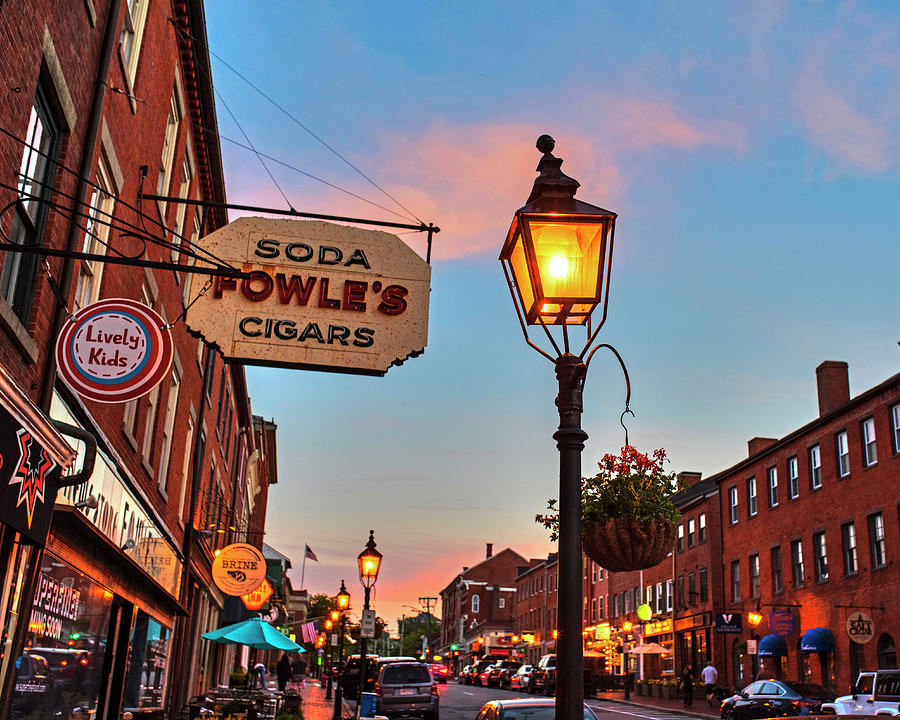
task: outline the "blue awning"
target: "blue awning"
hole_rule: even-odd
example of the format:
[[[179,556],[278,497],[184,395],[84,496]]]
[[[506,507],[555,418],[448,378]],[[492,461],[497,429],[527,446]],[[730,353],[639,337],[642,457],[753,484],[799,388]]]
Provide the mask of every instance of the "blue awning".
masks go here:
[[[805,632],[801,638],[800,649],[801,652],[834,652],[834,640],[832,632],[826,628],[819,627],[810,629]]]
[[[772,634],[762,637],[758,644],[758,656],[763,657],[787,657],[787,642],[782,637]]]

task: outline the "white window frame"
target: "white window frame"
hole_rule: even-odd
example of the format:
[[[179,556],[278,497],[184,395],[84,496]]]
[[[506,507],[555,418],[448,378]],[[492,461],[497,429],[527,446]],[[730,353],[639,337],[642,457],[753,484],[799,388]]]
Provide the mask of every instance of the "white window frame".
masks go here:
[[[841,525],[842,552],[844,567],[844,574],[848,576],[857,574],[859,567],[858,563],[857,542],[855,527],[855,522],[852,521]]]
[[[471,598],[471,612],[476,613],[480,612],[480,596],[477,594],[473,594]]]
[[[839,477],[843,478],[849,476],[850,472],[849,445],[847,431],[843,430],[837,434],[836,439],[837,461],[837,468]]]
[[[666,582],[666,611],[673,611],[673,598],[674,580],[669,578]]]
[[[760,597],[760,566],[758,553],[754,553],[749,556],[750,593],[750,598],[756,598]]]
[[[701,512],[698,517],[698,544],[702,544],[706,542],[707,536],[707,527],[706,514],[705,512]]]
[[[769,502],[769,506],[773,508],[778,506],[779,502],[778,491],[778,484],[777,467],[773,466],[767,469],[767,479]]]
[[[680,523],[677,528],[677,549],[680,553],[684,548],[684,524]]]
[[[100,255],[106,255],[108,236],[114,208],[116,190],[106,163],[101,152],[85,222],[81,252]],[[73,307],[75,312],[97,301],[100,295],[104,265],[101,261],[80,260]]]
[[[687,537],[687,547],[692,548],[695,543],[696,525],[694,517],[688,520]]]
[[[741,598],[740,560],[733,560],[730,564],[730,574],[731,598],[732,602],[740,602]]]
[[[185,521],[184,512],[184,508],[189,476],[192,444],[195,427],[195,412],[192,406],[188,418],[188,427],[185,434],[186,438],[184,452],[182,462],[180,489],[179,494],[178,517],[183,525]]]
[[[730,524],[737,524],[739,519],[738,513],[739,511],[739,503],[738,490],[737,486],[732,486],[729,490],[729,498],[730,520]]]
[[[171,243],[170,255],[173,263],[178,263],[181,246],[184,242],[185,221],[188,207],[187,203],[179,203],[176,209],[176,216]],[[189,144],[183,162],[178,197],[187,200],[191,192],[191,187],[194,175],[192,153]],[[179,277],[176,273],[176,283]]]
[[[148,395],[149,406],[145,417],[143,437],[141,450],[143,461],[152,472],[152,456],[153,436],[155,429],[160,390],[160,385],[157,385]]]
[[[872,568],[878,568],[885,567],[887,562],[886,553],[884,524],[882,512],[878,512],[868,516],[870,555]]]
[[[894,453],[900,453],[900,403],[899,403],[891,407],[890,411],[891,415],[892,433],[893,447]]]
[[[149,4],[149,0],[128,0],[125,4],[123,28],[120,40],[120,53],[124,65],[126,79],[129,85],[129,89],[133,89]]]
[[[824,531],[813,533],[813,551],[815,575],[817,582],[823,582],[828,580],[829,574],[828,570],[827,551],[826,536]]]
[[[820,446],[817,444],[810,447],[808,451],[809,464],[810,468],[810,485],[813,490],[818,489],[822,487],[821,455]]]
[[[877,451],[874,418],[870,417],[862,421],[862,436],[864,455],[864,462],[866,467],[870,467],[877,463]]]
[[[791,456],[787,461],[788,486],[789,498],[792,499],[799,497],[799,478],[798,461],[797,456]]]
[[[756,478],[755,477],[748,478],[747,482],[748,500],[748,517],[753,517],[757,515],[758,511]]]
[[[160,172],[157,184],[157,195],[168,196],[172,179],[175,153],[180,125],[183,118],[183,107],[177,83],[172,90],[160,158]],[[161,216],[165,217],[166,204],[160,200],[160,206]]]
[[[506,603],[506,599],[502,597],[501,596],[498,600],[498,608],[501,609],[505,608]]]
[[[165,416],[161,441],[160,463],[157,480],[158,487],[163,496],[167,497],[166,485],[167,485],[169,463],[174,433],[174,428],[181,381],[180,374],[176,365],[172,370],[165,411]]]
[[[795,588],[805,586],[805,571],[802,546],[802,542],[799,538],[790,542],[791,565],[792,573],[792,578]]]

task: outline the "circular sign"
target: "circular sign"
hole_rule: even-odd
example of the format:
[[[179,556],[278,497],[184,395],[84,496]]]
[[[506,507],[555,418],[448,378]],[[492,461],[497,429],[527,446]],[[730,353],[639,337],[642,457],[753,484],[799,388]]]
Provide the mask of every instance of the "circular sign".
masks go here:
[[[846,623],[846,630],[847,634],[851,640],[859,644],[865,644],[872,640],[874,633],[874,624],[872,618],[868,615],[860,611],[854,611],[848,617]]]
[[[265,560],[261,552],[254,546],[244,543],[234,543],[223,548],[215,558],[212,564],[212,576],[215,583],[224,593],[234,596],[241,596],[252,592],[257,589],[265,578],[266,568]]]
[[[115,298],[96,302],[79,311],[64,327],[56,342],[56,360],[60,376],[78,394],[92,400],[109,403],[126,402],[145,395],[162,381],[170,369],[174,355],[171,334],[162,318],[149,307],[129,299]]]

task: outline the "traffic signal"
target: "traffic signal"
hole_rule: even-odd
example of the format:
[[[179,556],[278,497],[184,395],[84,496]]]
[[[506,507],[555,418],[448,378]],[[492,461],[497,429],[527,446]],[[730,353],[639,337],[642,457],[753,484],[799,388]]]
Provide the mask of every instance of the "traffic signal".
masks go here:
[[[454,643],[450,645],[450,649],[453,651],[455,651],[458,649],[458,645]]]

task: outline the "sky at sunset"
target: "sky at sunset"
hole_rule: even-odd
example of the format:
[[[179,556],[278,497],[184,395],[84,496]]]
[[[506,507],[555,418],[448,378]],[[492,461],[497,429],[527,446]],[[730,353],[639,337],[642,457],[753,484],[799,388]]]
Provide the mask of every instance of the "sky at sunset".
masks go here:
[[[206,9],[225,165],[229,201],[286,208],[286,201],[246,145],[242,129],[259,151],[407,217],[401,209],[224,64],[236,70],[423,220],[441,226],[434,245],[429,343],[425,353],[380,378],[248,367],[252,409],[278,423],[279,481],[270,491],[267,542],[294,559],[293,582],[299,588],[304,543],[320,558],[306,564],[305,587],[334,595],[343,577],[360,607],[355,560],[372,529],[385,558],[373,599],[377,613],[391,622],[483,558],[487,541],[538,558],[555,549],[533,518],[558,491],[553,365],[525,345],[497,257],[513,213],[528,198],[539,157],[534,140],[545,131],[555,137],[565,172],[581,181],[578,198],[619,212],[607,322],[600,336],[625,358],[632,381],[630,440],[642,450],[665,447],[675,469],[717,473],[746,456],[748,438],[782,436],[817,417],[815,367],[826,359],[849,362],[851,394],[860,393],[898,371],[900,246],[900,4],[891,2],[403,2],[247,1],[207,0]],[[595,358],[585,386],[585,473],[622,444],[623,378],[613,356]],[[281,165],[269,164],[288,201],[298,210],[407,221]],[[421,252],[421,237],[404,233],[403,238]]]

